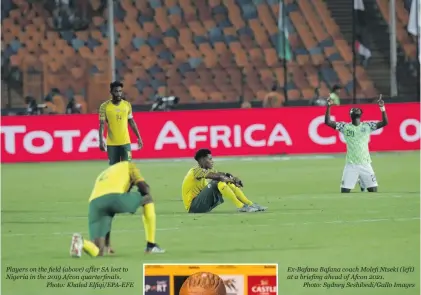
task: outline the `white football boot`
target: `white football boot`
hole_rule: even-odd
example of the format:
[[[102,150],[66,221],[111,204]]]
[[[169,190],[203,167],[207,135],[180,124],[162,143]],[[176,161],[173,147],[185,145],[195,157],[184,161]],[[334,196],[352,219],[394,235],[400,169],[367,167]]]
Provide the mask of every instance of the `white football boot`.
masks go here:
[[[72,237],[70,249],[70,256],[75,258],[79,258],[82,256],[83,248],[83,239],[80,233],[74,233]]]
[[[148,247],[148,245],[145,250],[145,253],[152,254],[162,254],[166,252],[165,250],[161,248],[156,244],[152,247]]]

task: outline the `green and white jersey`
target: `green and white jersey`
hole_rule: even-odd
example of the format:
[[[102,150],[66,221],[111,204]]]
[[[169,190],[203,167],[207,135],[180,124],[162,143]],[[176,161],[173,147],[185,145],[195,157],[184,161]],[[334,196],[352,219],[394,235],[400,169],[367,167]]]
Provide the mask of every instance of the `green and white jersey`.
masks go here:
[[[368,146],[370,138],[370,134],[377,129],[377,122],[361,122],[357,127],[351,123],[337,122],[336,127],[337,130],[344,135],[345,143],[346,141],[347,149],[346,162],[350,164],[367,164],[371,163],[371,159]]]

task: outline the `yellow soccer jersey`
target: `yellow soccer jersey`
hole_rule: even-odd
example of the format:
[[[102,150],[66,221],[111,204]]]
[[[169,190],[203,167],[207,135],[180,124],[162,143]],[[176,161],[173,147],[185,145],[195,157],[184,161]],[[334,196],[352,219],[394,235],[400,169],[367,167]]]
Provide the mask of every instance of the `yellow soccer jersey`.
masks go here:
[[[116,146],[128,144],[130,143],[130,138],[128,128],[128,120],[133,118],[131,104],[125,100],[121,100],[118,105],[113,104],[111,100],[109,100],[101,104],[99,111],[100,121],[107,122],[108,127],[107,130],[107,137],[106,144],[110,146]]]
[[[139,169],[131,162],[124,161],[111,166],[104,171],[97,177],[93,190],[89,199],[89,202],[97,198],[107,194],[116,193],[125,193],[129,190],[132,185],[136,184],[141,181],[144,181],[144,179],[140,173]]]
[[[184,205],[186,210],[188,211],[193,200],[208,183],[206,176],[211,172],[216,172],[216,170],[210,169],[204,169],[198,166],[197,167],[191,168],[186,175],[183,181],[182,186],[182,196]]]

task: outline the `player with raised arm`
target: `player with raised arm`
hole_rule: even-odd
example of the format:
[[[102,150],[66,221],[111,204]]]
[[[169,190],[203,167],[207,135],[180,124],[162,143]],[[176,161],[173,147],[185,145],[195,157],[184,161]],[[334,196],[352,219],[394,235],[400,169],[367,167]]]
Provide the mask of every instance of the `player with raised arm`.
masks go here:
[[[123,161],[109,167],[97,177],[93,190],[89,199],[89,204],[88,219],[90,240],[83,239],[81,234],[75,233],[72,238],[70,250],[71,257],[80,257],[82,254],[82,250],[94,257],[110,253],[109,249],[110,247],[109,235],[113,219],[116,214],[125,213],[129,213],[134,214],[141,205],[143,208],[143,213],[142,217],[144,225],[146,238],[146,253],[165,253],[155,242],[156,220],[155,207],[150,192],[149,186],[141,175],[139,169],[132,163],[127,161]],[[129,192],[133,186],[137,186],[138,191],[134,192]]]
[[[110,84],[110,92],[113,98],[101,104],[99,111],[100,126],[99,129],[99,146],[102,152],[103,151],[107,150],[110,166],[121,161],[131,161],[131,145],[128,127],[128,123],[138,139],[137,140],[138,148],[141,149],[143,144],[138,128],[133,118],[131,105],[128,101],[124,100],[123,93],[123,83],[116,81]],[[104,127],[105,123],[108,125],[106,144],[104,143],[103,138]]]
[[[254,212],[267,210],[267,208],[254,203],[247,198],[242,191],[243,184],[241,180],[228,173],[217,172],[213,167],[213,161],[211,151],[207,149],[199,149],[196,153],[194,158],[199,165],[189,170],[184,179],[182,185],[182,197],[185,208],[188,213],[206,213],[211,211],[216,207],[224,202],[224,198],[228,199],[233,202],[239,212]]]
[[[341,185],[341,193],[349,193],[355,186],[359,179],[362,189],[366,188],[370,192],[377,192],[378,184],[371,163],[371,159],[368,145],[371,132],[384,127],[388,124],[388,118],[386,112],[382,95],[380,95],[378,102],[382,115],[382,121],[378,122],[361,122],[362,110],[359,108],[351,108],[350,113],[351,123],[332,121],[330,117],[330,109],[333,103],[329,98],[325,116],[325,124],[343,134],[347,146],[346,163],[343,173]]]

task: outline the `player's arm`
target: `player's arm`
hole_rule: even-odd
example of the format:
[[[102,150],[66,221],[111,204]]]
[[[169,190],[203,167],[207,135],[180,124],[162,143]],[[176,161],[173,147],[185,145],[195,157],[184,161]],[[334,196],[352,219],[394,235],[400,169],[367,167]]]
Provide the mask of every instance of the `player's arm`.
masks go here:
[[[325,119],[324,123],[328,126],[336,130],[337,128],[337,123],[335,121],[331,120],[330,111],[331,105],[332,107],[333,102],[329,97],[327,101],[327,106],[325,114]]]
[[[227,182],[233,182],[229,177],[224,174],[226,173],[214,172],[209,172],[206,176],[205,178],[214,180],[218,181]]]
[[[193,170],[193,174],[196,179],[200,179],[204,178],[213,180],[218,181],[228,182],[230,181],[229,177],[226,176],[225,173],[218,172],[210,170],[211,171],[204,169],[198,167]]]
[[[237,177],[229,173],[225,173],[226,176],[230,178],[235,185],[239,187],[243,187],[243,184],[241,180]]]
[[[130,126],[132,130],[135,134],[136,135],[139,148],[140,148],[143,146],[143,142],[138,129],[136,122],[135,122],[133,117],[131,104],[129,102],[129,106],[128,121]]]
[[[101,151],[105,151],[105,145],[103,139],[104,127],[106,120],[106,118],[105,103],[101,104],[99,111],[99,146]]]
[[[382,96],[380,93],[379,100],[377,101],[381,111],[382,115],[382,121],[376,123],[376,129],[379,129],[385,127],[387,124],[388,126],[388,117],[385,108],[384,101],[382,100]]]
[[[129,189],[130,192],[131,187],[135,186],[137,187],[139,192],[144,198],[143,205],[152,202],[152,198],[149,196],[150,190],[150,188],[148,184],[147,184],[145,180],[140,173],[139,169],[136,167],[134,163],[129,163],[129,172],[130,176],[131,186]]]

